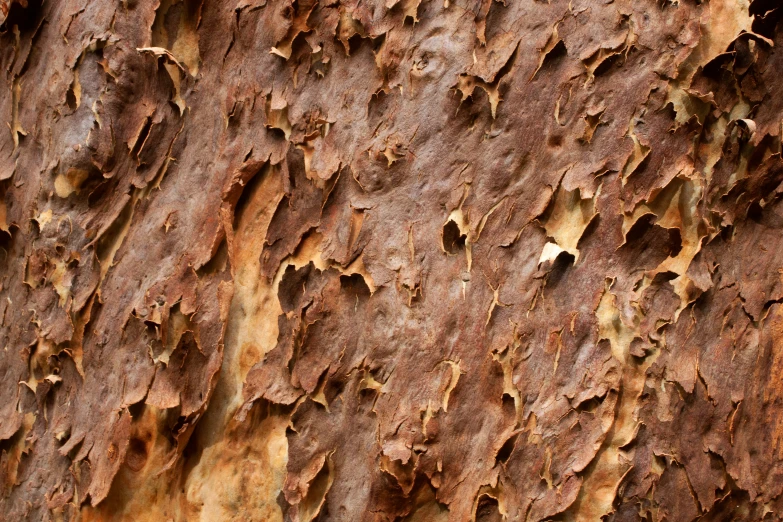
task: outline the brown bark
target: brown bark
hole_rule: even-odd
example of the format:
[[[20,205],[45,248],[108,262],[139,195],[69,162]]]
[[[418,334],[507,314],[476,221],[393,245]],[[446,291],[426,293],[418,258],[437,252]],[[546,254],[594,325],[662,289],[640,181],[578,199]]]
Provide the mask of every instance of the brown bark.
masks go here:
[[[0,60],[5,78],[0,114],[9,127],[0,134],[0,520],[595,521],[780,520],[783,515],[783,172],[783,7],[766,0],[470,0],[120,0],[1,0]]]

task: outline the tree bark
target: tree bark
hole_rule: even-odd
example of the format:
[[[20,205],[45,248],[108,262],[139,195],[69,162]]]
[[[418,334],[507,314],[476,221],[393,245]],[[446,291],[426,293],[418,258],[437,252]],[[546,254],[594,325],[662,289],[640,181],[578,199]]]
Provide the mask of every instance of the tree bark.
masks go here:
[[[0,61],[6,81],[0,111],[8,127],[0,136],[0,519],[71,521],[598,521],[782,520],[783,506],[783,163],[780,158],[783,117],[783,8],[766,0],[444,0],[1,0]]]

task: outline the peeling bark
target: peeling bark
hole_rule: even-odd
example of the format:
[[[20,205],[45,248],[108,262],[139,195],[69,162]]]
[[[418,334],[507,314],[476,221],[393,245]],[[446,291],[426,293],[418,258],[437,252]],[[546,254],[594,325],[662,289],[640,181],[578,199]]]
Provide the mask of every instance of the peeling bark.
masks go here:
[[[783,7],[766,0],[355,1],[273,0],[0,0],[0,61],[5,77],[0,138],[0,507],[1,520],[504,521],[653,521],[782,520],[783,510],[783,263]]]

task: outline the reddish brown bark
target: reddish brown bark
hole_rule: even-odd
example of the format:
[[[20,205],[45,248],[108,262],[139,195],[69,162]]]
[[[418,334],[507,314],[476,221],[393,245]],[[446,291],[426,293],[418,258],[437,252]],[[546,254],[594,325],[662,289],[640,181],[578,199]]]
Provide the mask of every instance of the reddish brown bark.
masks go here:
[[[0,0],[0,60],[6,80],[0,111],[8,127],[0,136],[0,512],[3,520],[166,520],[591,521],[780,520],[783,513],[783,283],[781,126],[783,121],[783,11],[775,2],[731,0],[372,1],[258,0]]]

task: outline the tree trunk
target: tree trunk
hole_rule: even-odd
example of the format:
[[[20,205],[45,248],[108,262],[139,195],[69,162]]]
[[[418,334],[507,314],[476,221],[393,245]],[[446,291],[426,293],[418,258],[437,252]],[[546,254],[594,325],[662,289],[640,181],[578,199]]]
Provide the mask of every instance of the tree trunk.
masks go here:
[[[0,134],[0,519],[74,521],[598,521],[782,520],[783,494],[783,77],[783,8],[766,0],[444,0],[1,0],[0,58],[6,83],[0,111],[9,128]]]

